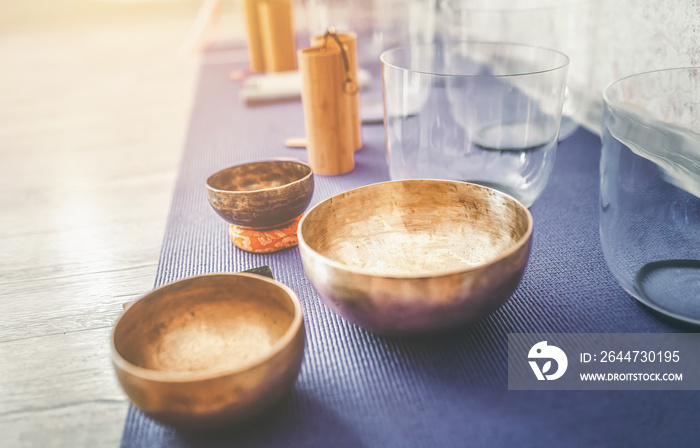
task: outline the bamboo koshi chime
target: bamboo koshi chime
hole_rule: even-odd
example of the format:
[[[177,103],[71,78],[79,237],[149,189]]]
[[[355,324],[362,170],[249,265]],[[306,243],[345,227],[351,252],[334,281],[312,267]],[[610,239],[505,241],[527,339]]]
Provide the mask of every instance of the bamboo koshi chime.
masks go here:
[[[343,43],[343,48],[347,56],[350,72],[350,76],[353,80],[357,80],[357,73],[358,69],[357,60],[357,41],[355,33],[337,33],[338,40]],[[355,151],[362,147],[361,122],[359,111],[359,95],[353,95],[350,102],[351,106],[351,119],[358,124],[354,128],[353,139]],[[322,46],[327,40],[327,44],[338,46],[336,39],[328,39],[325,35],[313,36],[312,43],[313,46]]]
[[[279,72],[296,70],[293,21],[292,19],[293,13],[291,0],[244,0],[243,4],[246,27],[250,69],[259,72]]]
[[[325,175],[336,175],[349,172],[354,168],[355,134],[360,122],[352,118],[352,102],[356,99],[358,87],[356,81],[351,75],[351,70],[345,46],[338,38],[333,29],[329,29],[321,45],[303,49],[298,52],[299,66],[302,82],[302,98],[307,132],[309,163],[316,174]],[[327,42],[332,39],[336,42],[333,46]]]

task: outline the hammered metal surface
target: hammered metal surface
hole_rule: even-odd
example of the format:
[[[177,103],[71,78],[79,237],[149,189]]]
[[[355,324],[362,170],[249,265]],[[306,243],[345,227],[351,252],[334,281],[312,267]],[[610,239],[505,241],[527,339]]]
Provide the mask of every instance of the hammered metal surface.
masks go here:
[[[206,184],[208,198],[215,211],[224,219],[233,224],[244,227],[262,229],[277,227],[301,215],[309,204],[313,195],[314,185],[312,170],[307,164],[301,162],[272,160],[249,163],[230,167],[216,173],[209,177]]]
[[[511,295],[522,277],[530,252],[532,228],[532,219],[529,211],[514,199],[493,189],[463,182],[430,180],[409,180],[375,184],[341,193],[319,204],[306,214],[300,224],[299,236],[302,259],[307,275],[327,305],[340,315],[357,324],[379,333],[409,333],[447,328],[473,321],[493,311]]]
[[[211,274],[182,280],[154,290],[129,308],[116,324],[113,336],[113,359],[118,379],[130,399],[145,413],[156,419],[175,426],[191,429],[203,429],[246,420],[269,406],[293,385],[300,368],[304,347],[304,332],[300,305],[294,293],[288,288],[272,280],[253,274]]]

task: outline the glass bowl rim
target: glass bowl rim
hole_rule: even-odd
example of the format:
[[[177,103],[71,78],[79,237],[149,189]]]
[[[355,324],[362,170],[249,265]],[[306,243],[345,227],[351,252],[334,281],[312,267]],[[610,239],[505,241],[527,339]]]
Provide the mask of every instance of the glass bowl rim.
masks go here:
[[[452,47],[464,45],[473,45],[487,47],[507,46],[508,47],[534,49],[554,55],[558,55],[563,58],[561,63],[557,64],[552,64],[552,67],[539,70],[527,71],[494,75],[472,74],[455,74],[434,72],[423,70],[417,70],[395,64],[387,61],[387,57],[391,54],[418,48],[438,48],[436,43],[409,45],[404,45],[388,49],[382,52],[380,56],[380,60],[382,64],[402,71],[431,76],[435,77],[475,79],[478,78],[489,78],[493,79],[536,75],[555,72],[567,68],[570,63],[570,58],[564,53],[558,50],[541,46],[527,44],[514,42],[491,41],[465,40],[449,44]]]

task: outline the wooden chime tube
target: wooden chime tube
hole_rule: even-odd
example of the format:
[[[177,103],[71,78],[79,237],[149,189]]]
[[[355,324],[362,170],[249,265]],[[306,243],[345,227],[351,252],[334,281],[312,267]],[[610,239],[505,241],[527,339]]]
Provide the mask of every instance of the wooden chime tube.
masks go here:
[[[353,33],[338,33],[336,35],[343,44],[349,63],[350,75],[355,82],[357,82],[357,71],[358,73],[356,35]],[[363,146],[361,131],[361,121],[359,109],[359,95],[355,94],[350,98],[351,116],[354,128],[353,131],[353,142],[355,151]],[[313,37],[312,46],[319,46],[324,45],[324,39],[326,44],[337,47],[337,42],[331,38],[321,35]]]
[[[317,175],[336,175],[350,172],[354,167],[353,122],[349,105],[351,95],[355,96],[356,92],[349,93],[346,85],[347,73],[341,50],[336,46],[315,46],[298,51],[299,67],[302,80],[302,96],[308,142],[309,163]]]
[[[260,28],[260,23],[258,15],[258,10],[259,4],[265,0],[243,0],[243,10],[246,28],[247,38],[247,45],[249,57],[250,69],[257,72],[265,72],[265,67]]]
[[[258,15],[265,72],[283,72],[296,70],[295,51],[292,4],[290,0],[261,0],[258,4]]]

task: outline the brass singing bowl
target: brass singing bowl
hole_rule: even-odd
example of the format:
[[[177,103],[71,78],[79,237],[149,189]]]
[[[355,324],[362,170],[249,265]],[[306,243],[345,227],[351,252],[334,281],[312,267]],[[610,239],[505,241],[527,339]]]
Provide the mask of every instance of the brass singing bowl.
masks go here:
[[[294,384],[302,362],[305,336],[301,309],[298,299],[291,289],[275,281],[258,275],[240,273],[203,275],[175,282],[152,291],[127,309],[115,325],[112,341],[112,357],[118,380],[133,403],[146,414],[157,420],[183,429],[198,430],[218,427],[243,421],[253,417],[273,404]]]
[[[510,297],[522,278],[530,253],[533,222],[530,212],[514,198],[490,188],[464,182],[441,180],[403,180],[369,185],[344,192],[316,205],[301,219],[298,232],[300,252],[307,276],[325,303],[334,311],[350,321],[375,332],[386,334],[404,334],[446,329],[472,322],[495,310]]]
[[[301,215],[309,204],[313,195],[314,181],[311,167],[307,164],[295,161],[271,160],[248,163],[230,167],[211,175],[206,182],[208,200],[216,212],[225,220],[238,226],[262,229],[277,227]]]

